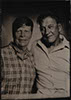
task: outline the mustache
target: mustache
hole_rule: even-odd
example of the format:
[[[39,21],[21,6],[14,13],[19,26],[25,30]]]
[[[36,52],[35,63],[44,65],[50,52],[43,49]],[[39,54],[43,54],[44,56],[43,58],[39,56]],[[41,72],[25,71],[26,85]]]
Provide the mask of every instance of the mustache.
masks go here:
[[[48,32],[50,33],[42,33],[43,37],[49,37],[50,34],[54,35],[53,34],[55,33],[51,32]]]

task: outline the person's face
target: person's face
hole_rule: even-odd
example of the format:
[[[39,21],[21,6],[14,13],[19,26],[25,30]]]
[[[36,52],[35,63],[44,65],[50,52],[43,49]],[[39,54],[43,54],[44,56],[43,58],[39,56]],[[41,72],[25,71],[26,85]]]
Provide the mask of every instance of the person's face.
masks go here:
[[[50,16],[46,18],[45,18],[42,23],[42,28],[41,32],[43,37],[45,37],[45,38],[49,43],[53,43],[56,42],[59,37],[59,26],[56,22],[56,20],[52,18]]]
[[[15,33],[15,42],[18,46],[23,47],[27,46],[31,38],[32,34],[31,30],[31,26],[28,26],[24,25],[20,27],[19,27]]]

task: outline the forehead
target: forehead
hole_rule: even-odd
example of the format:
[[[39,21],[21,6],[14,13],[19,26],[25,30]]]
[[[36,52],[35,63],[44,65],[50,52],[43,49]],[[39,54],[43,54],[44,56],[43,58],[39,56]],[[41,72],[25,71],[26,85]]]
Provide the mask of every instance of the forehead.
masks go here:
[[[27,30],[31,30],[31,26],[28,26],[24,24],[17,29],[18,30],[22,30],[20,29]]]
[[[56,20],[53,18],[49,16],[47,17],[44,19],[43,18],[43,23],[41,24],[45,25],[52,24],[56,24]]]

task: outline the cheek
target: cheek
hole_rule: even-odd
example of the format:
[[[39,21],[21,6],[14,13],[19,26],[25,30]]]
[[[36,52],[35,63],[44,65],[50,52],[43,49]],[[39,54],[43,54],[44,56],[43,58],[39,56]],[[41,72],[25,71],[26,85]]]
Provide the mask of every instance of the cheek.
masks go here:
[[[54,33],[56,37],[60,34],[59,33],[58,29],[56,29],[55,28]]]
[[[30,34],[26,34],[27,39],[28,38],[31,38],[32,34],[33,33],[28,33]]]
[[[20,35],[16,33],[15,34],[15,38],[18,39]]]

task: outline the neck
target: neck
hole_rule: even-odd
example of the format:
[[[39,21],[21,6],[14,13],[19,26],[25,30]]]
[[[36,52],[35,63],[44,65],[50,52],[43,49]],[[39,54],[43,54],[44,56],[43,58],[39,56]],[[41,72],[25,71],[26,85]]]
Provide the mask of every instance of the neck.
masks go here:
[[[14,42],[14,45],[19,49],[22,51],[26,51],[27,47],[28,46],[24,46],[24,47],[19,45]]]
[[[17,46],[20,50],[24,51],[28,48],[25,46],[24,47],[17,45],[19,46]]]
[[[55,40],[52,46],[56,47],[57,46],[61,43],[61,39],[59,38],[57,38],[56,42]]]

